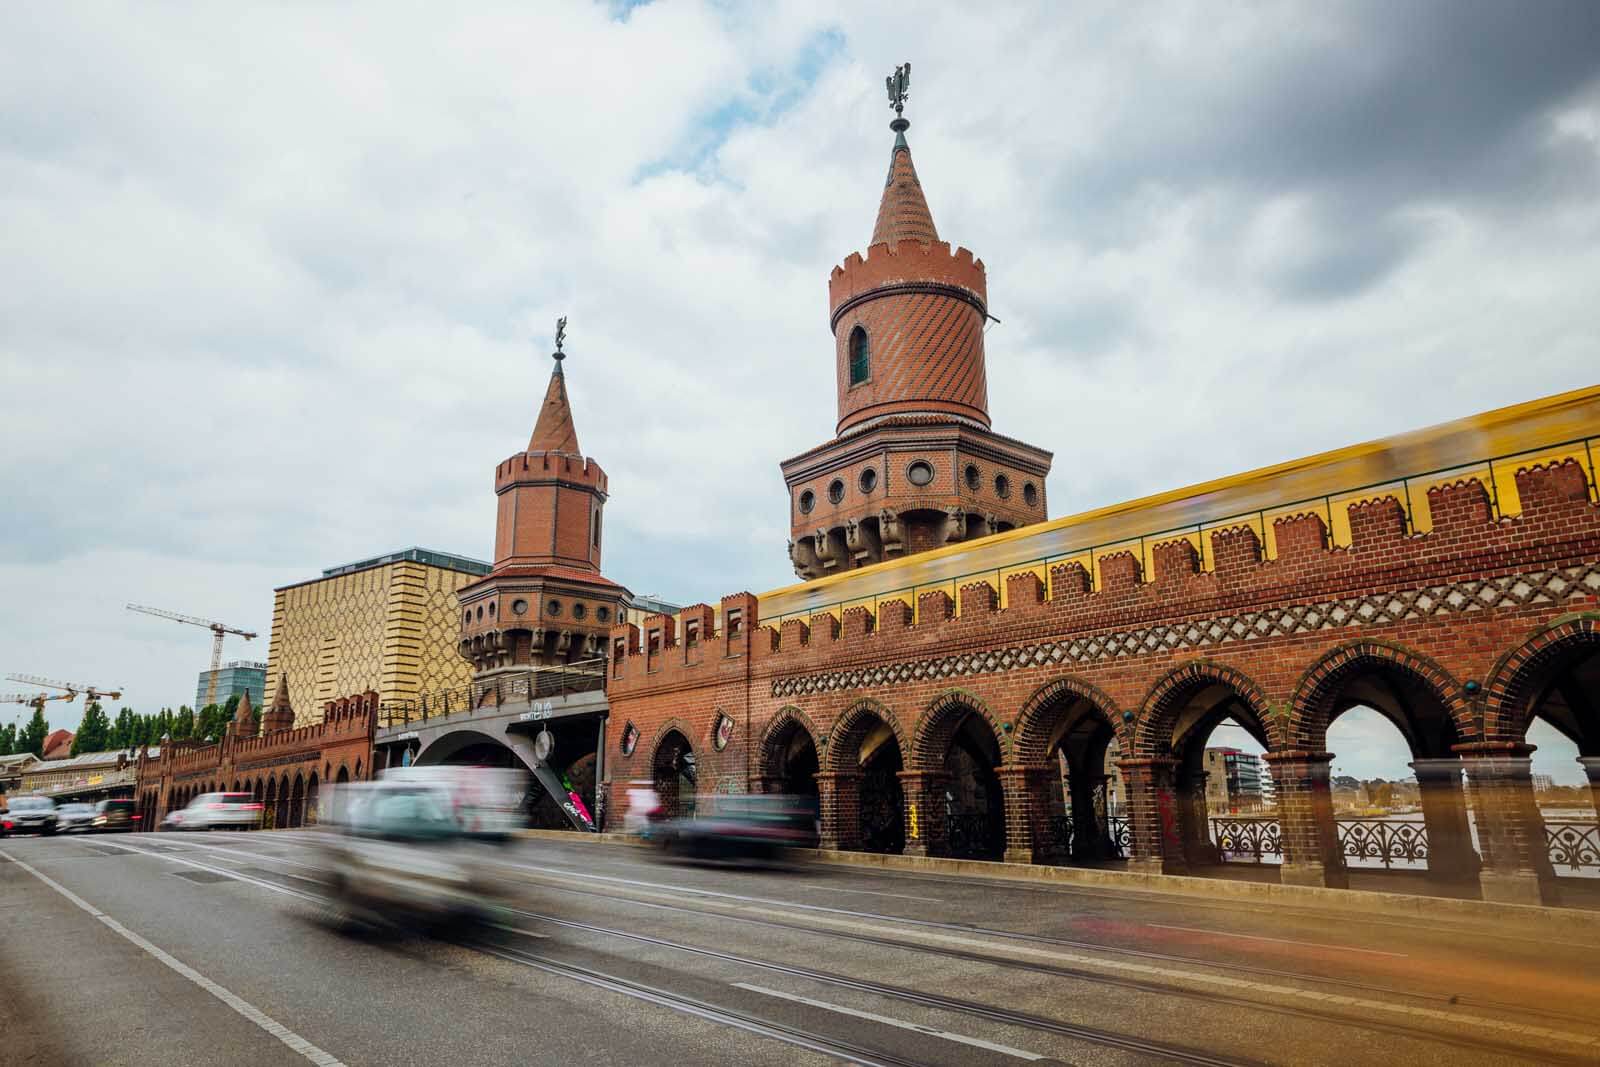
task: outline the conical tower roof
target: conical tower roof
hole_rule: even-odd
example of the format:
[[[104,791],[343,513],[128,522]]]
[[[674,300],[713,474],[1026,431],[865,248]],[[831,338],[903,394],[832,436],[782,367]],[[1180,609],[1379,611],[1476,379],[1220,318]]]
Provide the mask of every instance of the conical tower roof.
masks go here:
[[[234,721],[241,724],[250,722],[253,718],[253,709],[248,689],[243,692],[236,709]]]
[[[292,711],[286,681],[286,673],[281,673],[278,681],[278,685],[273,699],[270,706],[270,710],[277,711]]]
[[[929,244],[938,240],[938,234],[920,184],[903,131],[910,122],[898,118],[894,124],[896,139],[892,150],[889,170],[871,241],[872,246],[882,243],[894,244],[908,238]]]
[[[562,370],[559,361],[552,374],[528,448],[528,452],[556,452],[581,455]]]

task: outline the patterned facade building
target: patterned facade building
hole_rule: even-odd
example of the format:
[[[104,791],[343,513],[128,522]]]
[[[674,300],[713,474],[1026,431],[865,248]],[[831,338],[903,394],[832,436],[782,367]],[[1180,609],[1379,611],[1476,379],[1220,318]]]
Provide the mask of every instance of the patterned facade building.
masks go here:
[[[1532,790],[1527,727],[1538,716],[1574,741],[1600,807],[1600,521],[1594,478],[1600,443],[1600,389],[1585,390],[1053,522],[1013,509],[1030,478],[1041,518],[1048,454],[999,438],[988,429],[981,345],[983,274],[977,261],[938,243],[903,138],[898,139],[870,255],[850,258],[832,279],[840,421],[836,440],[783,466],[791,492],[792,560],[805,583],[759,597],[743,592],[611,629],[607,669],[612,725],[604,761],[614,810],[626,781],[651,776],[668,807],[682,813],[719,792],[812,792],[824,848],[1056,863],[1096,863],[1123,856],[1135,872],[1185,874],[1219,862],[1207,807],[1205,750],[1218,724],[1237,722],[1266,750],[1286,883],[1344,887],[1349,876],[1331,802],[1328,726],[1349,708],[1365,705],[1393,721],[1410,746],[1421,794],[1428,874],[1503,901],[1551,901],[1562,893]],[[1107,816],[1108,759],[1115,759],[1125,821],[1116,830]],[[990,492],[995,469],[1007,475],[1011,495]],[[938,451],[915,437],[942,433]],[[902,478],[921,459],[925,478]]]
[[[324,571],[320,578],[276,589],[265,692],[275,692],[285,679],[291,704],[312,722],[328,702],[373,690],[384,704],[416,703],[424,693],[464,686],[471,680],[471,666],[457,651],[460,611],[459,591],[488,572],[490,565],[450,554],[412,548]]]

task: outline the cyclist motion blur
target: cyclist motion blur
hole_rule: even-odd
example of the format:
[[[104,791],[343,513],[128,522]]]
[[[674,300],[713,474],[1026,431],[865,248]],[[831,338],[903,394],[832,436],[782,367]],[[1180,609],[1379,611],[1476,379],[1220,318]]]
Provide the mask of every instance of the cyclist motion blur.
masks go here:
[[[500,847],[527,822],[522,802],[527,789],[527,774],[515,770],[437,766],[397,768],[384,772],[379,781],[333,786],[323,797],[317,846],[323,855],[324,920],[338,929],[358,925],[404,929],[488,921],[508,902],[508,886],[498,867]]]

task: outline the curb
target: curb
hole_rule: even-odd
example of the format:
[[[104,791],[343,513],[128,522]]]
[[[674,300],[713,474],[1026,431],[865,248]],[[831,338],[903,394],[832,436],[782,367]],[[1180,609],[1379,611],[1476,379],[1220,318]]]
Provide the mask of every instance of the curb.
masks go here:
[[[801,849],[804,857],[832,865],[947,876],[979,877],[990,880],[1133,892],[1142,894],[1197,897],[1365,917],[1383,916],[1432,923],[1465,922],[1538,926],[1544,932],[1579,934],[1600,942],[1600,911],[1396,893],[1298,886],[1198,877],[958,859]],[[572,831],[525,829],[518,834],[525,839],[647,847],[634,836],[621,833],[580,834]]]

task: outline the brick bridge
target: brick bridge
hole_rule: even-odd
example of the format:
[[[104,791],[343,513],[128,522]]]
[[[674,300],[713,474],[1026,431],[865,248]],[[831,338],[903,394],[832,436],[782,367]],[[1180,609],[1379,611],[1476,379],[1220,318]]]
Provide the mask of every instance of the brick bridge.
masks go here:
[[[1348,877],[1331,803],[1328,725],[1353,705],[1375,708],[1401,729],[1417,762],[1431,876],[1478,884],[1485,899],[1551,902],[1560,893],[1532,789],[1526,729],[1539,715],[1577,742],[1593,793],[1600,791],[1600,515],[1584,465],[1568,459],[1515,472],[1521,515],[1498,517],[1489,491],[1474,477],[1429,489],[1432,530],[1409,534],[1406,505],[1389,495],[1349,506],[1350,545],[1332,548],[1323,515],[1290,515],[1273,524],[1276,558],[1264,559],[1258,532],[1247,525],[1211,531],[1206,571],[1191,539],[1157,545],[1150,577],[1130,552],[1098,556],[1099,583],[1078,563],[1007,576],[1004,607],[990,582],[920,595],[914,611],[903,599],[761,627],[759,600],[744,594],[610,632],[610,785],[652,774],[670,805],[685,806],[684,791],[816,790],[823,847],[959,854],[990,827],[994,858],[1017,862],[1097,861],[1111,852],[1102,805],[1106,751],[1114,744],[1127,793],[1127,854],[1134,869],[1185,874],[1216,861],[1205,812],[1203,749],[1214,725],[1232,718],[1263,744],[1277,793],[1284,882],[1343,887]],[[678,773],[692,751],[693,778]]]

